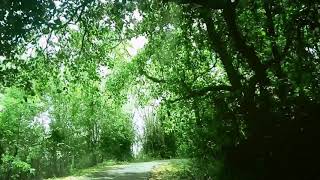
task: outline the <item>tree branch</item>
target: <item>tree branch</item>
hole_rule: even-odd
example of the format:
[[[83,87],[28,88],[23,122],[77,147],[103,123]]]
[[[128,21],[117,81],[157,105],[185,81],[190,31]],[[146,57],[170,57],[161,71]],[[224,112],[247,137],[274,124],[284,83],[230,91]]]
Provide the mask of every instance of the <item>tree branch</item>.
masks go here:
[[[232,87],[227,85],[211,85],[213,86],[208,86],[200,89],[192,90],[190,94],[192,96],[201,96],[205,95],[209,92],[224,91],[232,91]]]
[[[55,25],[57,24],[48,24],[48,26],[52,28],[54,30],[58,30],[66,28],[74,19],[75,17],[76,19],[74,23],[76,23],[80,21],[86,7],[90,2],[93,2],[89,0],[85,0],[84,2],[83,0],[83,3],[76,7],[68,20],[64,23],[57,26]],[[79,9],[80,11],[78,14]]]
[[[232,57],[228,54],[226,46],[221,37],[216,31],[212,20],[209,12],[207,10],[206,12],[202,12],[201,15],[206,25],[209,41],[212,47],[213,51],[217,52],[218,56],[219,55],[223,65],[225,69],[233,89],[240,89],[241,87],[240,76],[238,72],[232,63],[233,61]]]
[[[281,83],[279,85],[277,94],[282,102],[285,103],[285,100],[287,96],[287,90],[289,85],[287,76],[283,71],[281,66],[281,62],[286,54],[289,46],[291,42],[286,42],[284,54],[281,54],[278,46],[275,39],[276,38],[276,34],[274,26],[272,11],[272,6],[274,6],[274,1],[272,0],[265,0],[264,3],[264,8],[266,13],[267,21],[266,19],[267,35],[271,38],[271,42],[272,56],[273,54],[272,60],[269,67],[270,67],[274,66],[275,70],[275,75],[277,76]]]
[[[84,30],[84,32],[82,36],[81,44],[80,53],[78,54],[81,54],[84,50],[85,43],[85,39],[88,33],[87,26],[88,25],[85,25]]]
[[[276,69],[276,76],[277,74],[278,78],[283,79],[284,77],[284,73],[282,72],[281,65],[281,55],[279,51],[279,49],[275,40],[276,36],[276,33],[274,28],[274,24],[272,16],[271,7],[273,4],[272,0],[265,0],[264,3],[264,7],[266,14],[267,20],[266,22],[267,34],[271,39],[271,45],[272,53],[273,57],[272,64],[274,64]]]
[[[188,4],[192,5],[196,7],[205,7],[211,9],[223,9],[228,7],[227,5],[229,0],[163,0],[164,3],[171,1],[171,2],[175,2],[181,4]],[[238,2],[238,0],[237,0],[233,2],[233,4],[237,4]]]
[[[166,81],[165,80],[154,77],[151,76],[146,73],[147,72],[141,69],[140,72],[140,73],[146,77],[148,79],[154,82],[159,83],[165,83]]]
[[[166,100],[166,102],[170,103],[174,103],[183,100],[191,99],[191,98],[204,96],[208,94],[210,92],[227,91],[232,91],[233,89],[233,87],[226,85],[210,85],[212,86],[207,86],[203,88],[199,89],[191,90],[187,95],[171,100]]]
[[[255,73],[260,83],[265,84],[269,82],[266,72],[253,47],[247,45],[245,40],[243,36],[240,32],[236,23],[236,21],[235,8],[230,5],[230,8],[226,8],[223,12],[223,16],[226,22],[229,32],[234,43],[235,48],[239,51],[242,56],[247,59],[247,61],[250,67]]]

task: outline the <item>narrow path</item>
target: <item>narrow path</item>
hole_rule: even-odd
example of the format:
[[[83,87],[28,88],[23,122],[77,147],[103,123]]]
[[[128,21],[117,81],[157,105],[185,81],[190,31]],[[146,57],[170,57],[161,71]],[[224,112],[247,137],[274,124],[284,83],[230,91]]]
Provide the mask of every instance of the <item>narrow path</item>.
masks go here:
[[[102,170],[85,176],[77,177],[74,176],[70,177],[64,178],[64,180],[147,180],[149,177],[151,170],[155,167],[169,162],[169,160],[157,160],[159,161],[144,162],[134,163],[130,163],[125,165],[117,166],[114,168],[110,169],[110,167],[106,168],[106,170]]]

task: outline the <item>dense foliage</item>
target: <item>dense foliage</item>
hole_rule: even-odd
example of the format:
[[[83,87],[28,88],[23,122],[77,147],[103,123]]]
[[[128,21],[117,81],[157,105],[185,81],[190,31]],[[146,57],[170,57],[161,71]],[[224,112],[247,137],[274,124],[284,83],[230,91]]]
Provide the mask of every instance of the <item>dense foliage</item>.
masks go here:
[[[36,14],[25,14],[32,19],[43,17],[51,19],[53,23],[25,21],[33,30],[30,36],[36,39],[45,37],[48,42],[43,48],[28,36],[21,36],[21,30],[9,30],[15,22],[8,21],[9,14],[0,22],[5,30],[1,36],[1,70],[2,94],[0,128],[1,175],[14,178],[57,175],[75,167],[93,164],[108,158],[126,159],[130,155],[130,148],[134,138],[130,117],[124,113],[122,107],[133,94],[138,97],[141,106],[147,106],[156,101],[160,102],[145,119],[146,125],[143,148],[145,153],[166,158],[176,156],[194,158],[194,179],[318,179],[317,164],[320,160],[320,147],[316,141],[319,137],[320,79],[319,59],[320,55],[320,30],[319,2],[308,0],[216,0],[190,0],[98,1],[60,1],[59,5],[43,7],[46,12],[30,7]],[[136,54],[127,52],[133,37],[143,37],[148,40]],[[34,117],[46,111],[51,117],[49,132],[35,121]],[[1,7],[0,13],[15,11],[15,3],[10,6]],[[20,54],[29,49],[35,49],[33,54],[24,59]],[[107,68],[113,73],[103,76],[99,71]],[[15,55],[8,55],[11,49],[15,49]],[[14,37],[20,37],[18,46]]]
[[[90,53],[96,45],[82,47],[83,54],[78,54],[82,41],[81,32],[69,29],[68,36],[58,35],[54,38],[59,38],[59,43],[55,41],[49,41],[45,48],[42,44],[27,47],[38,51],[33,54],[18,56],[14,59],[6,58],[1,65],[3,71],[7,72],[13,70],[15,74],[11,73],[4,74],[4,83],[1,88],[0,138],[0,179],[32,179],[66,175],[74,170],[94,165],[108,159],[121,160],[127,160],[132,158],[131,148],[134,138],[132,121],[129,114],[122,109],[125,95],[119,90],[113,92],[125,77],[119,76],[116,72],[121,70],[121,61],[126,61],[126,57],[114,51],[115,56],[109,57],[108,63],[112,63],[113,74],[106,72],[108,68],[104,60],[97,57],[105,58],[111,52],[106,50],[113,44],[101,45],[99,54]],[[105,33],[101,36],[107,37],[109,33]]]

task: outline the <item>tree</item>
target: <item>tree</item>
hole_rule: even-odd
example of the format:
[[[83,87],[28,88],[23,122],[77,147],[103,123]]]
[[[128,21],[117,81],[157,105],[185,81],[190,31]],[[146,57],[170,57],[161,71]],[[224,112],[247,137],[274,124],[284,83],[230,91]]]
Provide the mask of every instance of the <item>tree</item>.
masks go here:
[[[199,138],[209,137],[197,144],[199,148],[199,160],[205,159],[205,164],[212,159],[221,160],[224,165],[219,173],[226,172],[219,175],[210,173],[215,171],[207,170],[208,176],[213,176],[243,179],[273,179],[280,176],[284,178],[290,177],[298,179],[316,177],[314,167],[319,157],[314,150],[319,146],[313,146],[312,139],[320,135],[312,128],[317,126],[315,109],[319,107],[318,92],[318,79],[306,78],[319,73],[316,63],[319,59],[318,45],[319,23],[313,21],[320,18],[315,16],[317,3],[280,1],[250,1],[246,6],[242,7],[236,2],[227,2],[225,7],[203,6],[204,1],[176,1],[184,5],[175,6],[171,3],[161,5],[155,1],[150,3],[153,9],[142,9],[146,13],[142,27],[147,33],[149,41],[148,46],[140,57],[141,73],[156,85],[154,97],[167,97],[172,103],[182,99],[185,106],[193,106],[194,116],[198,122],[194,128],[198,130]],[[206,79],[212,69],[195,65],[208,62],[212,59],[208,54],[204,54],[209,49],[221,64],[225,74],[220,81],[216,81],[220,76],[213,77],[214,80]],[[207,146],[211,141],[216,141],[214,149]],[[310,161],[310,151],[314,154],[313,161]],[[202,154],[212,154],[207,158],[203,158]],[[210,131],[221,132],[218,136]],[[195,57],[198,52],[205,55]],[[305,117],[300,115],[303,110]],[[303,171],[308,169],[308,175]],[[205,73],[198,73],[203,69]],[[195,142],[200,142],[196,137]],[[304,164],[303,167],[297,164]]]

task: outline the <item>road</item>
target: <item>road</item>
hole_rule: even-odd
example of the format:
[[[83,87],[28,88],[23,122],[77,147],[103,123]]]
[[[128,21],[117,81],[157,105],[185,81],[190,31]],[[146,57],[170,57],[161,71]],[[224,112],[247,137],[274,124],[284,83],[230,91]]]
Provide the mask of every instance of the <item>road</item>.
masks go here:
[[[76,177],[74,176],[63,178],[63,180],[147,180],[149,177],[150,173],[152,169],[158,166],[170,162],[167,160],[160,160],[156,161],[146,162],[130,163],[125,165],[117,166],[113,168],[108,167],[104,170],[99,171],[92,173],[88,175]]]

